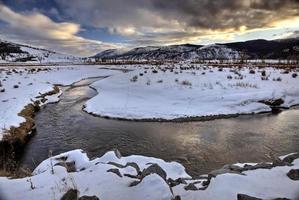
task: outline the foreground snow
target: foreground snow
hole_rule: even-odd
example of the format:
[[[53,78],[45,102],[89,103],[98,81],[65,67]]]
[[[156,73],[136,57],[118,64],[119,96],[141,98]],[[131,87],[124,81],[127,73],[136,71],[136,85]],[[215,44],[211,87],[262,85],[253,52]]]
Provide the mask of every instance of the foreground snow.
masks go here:
[[[0,131],[0,141],[5,131],[9,129],[12,126],[18,127],[20,123],[25,122],[24,118],[17,115],[25,106],[33,101],[37,100],[39,95],[53,90],[53,84],[68,85],[85,78],[112,75],[120,72],[115,70],[100,69],[96,66],[68,66],[66,67],[52,67],[48,69],[44,67],[39,67],[40,71],[36,72],[38,68],[25,68],[21,67],[12,69],[8,68],[4,68],[0,69],[0,77],[1,85],[0,90],[6,90],[0,93]],[[47,101],[43,103],[48,103],[58,101],[60,93],[55,95],[46,97]],[[34,71],[30,71],[31,69],[35,69]]]
[[[276,166],[274,167],[269,164],[260,165],[259,169],[250,169],[250,167],[255,167],[255,164],[247,165],[238,164],[229,166],[237,170],[233,173],[220,173],[215,177],[204,175],[196,179],[191,178],[185,171],[184,167],[176,162],[166,162],[160,159],[135,155],[133,156],[122,157],[117,151],[108,152],[100,158],[90,160],[82,150],[74,150],[50,158],[42,162],[34,171],[32,176],[19,179],[11,179],[4,177],[0,178],[0,198],[5,200],[16,199],[60,199],[69,189],[74,189],[78,192],[78,196],[96,196],[102,200],[110,199],[135,200],[170,200],[179,195],[184,200],[197,199],[206,200],[214,199],[223,200],[232,200],[237,199],[237,194],[244,194],[265,199],[283,198],[296,199],[299,195],[299,181],[290,178],[288,172],[292,169],[299,169],[299,163],[298,155],[292,159],[281,158],[280,162],[286,166]],[[269,169],[261,169],[267,165]],[[236,173],[238,170],[243,172]]]
[[[168,69],[165,72],[166,65],[160,68],[148,66],[143,69],[137,69],[129,73],[116,75],[100,81],[95,82],[92,86],[99,91],[98,95],[87,102],[84,109],[88,112],[102,116],[118,118],[135,119],[152,119],[157,118],[170,120],[178,118],[197,117],[246,113],[255,113],[267,111],[272,111],[269,106],[258,102],[261,100],[273,100],[281,98],[285,102],[280,106],[288,107],[299,103],[299,78],[292,78],[293,72],[287,73],[282,70],[270,68],[262,69],[252,68],[256,74],[249,73],[249,67],[240,69],[236,68],[224,68],[222,71],[217,68],[211,68],[204,66],[196,66],[192,69],[182,69],[177,65],[174,70]],[[266,74],[263,78],[268,80],[262,80],[261,74],[264,69]]]

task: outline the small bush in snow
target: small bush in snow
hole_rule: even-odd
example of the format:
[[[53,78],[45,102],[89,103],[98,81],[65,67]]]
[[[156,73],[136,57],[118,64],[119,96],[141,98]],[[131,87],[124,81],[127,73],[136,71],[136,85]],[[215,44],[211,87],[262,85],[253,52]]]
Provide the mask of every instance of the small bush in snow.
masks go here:
[[[273,81],[282,81],[281,77],[277,77],[279,78],[273,78]]]
[[[178,72],[176,71],[173,73],[178,74]]]
[[[292,76],[294,78],[295,78],[299,75],[297,73],[293,73]]]
[[[232,77],[233,76],[229,75],[228,74],[227,79],[232,79]]]
[[[223,68],[218,68],[218,71],[222,72],[223,70]]]
[[[205,72],[202,72],[202,75],[205,75]]]
[[[5,92],[5,89],[3,87],[0,91],[1,93]]]
[[[289,74],[289,71],[287,70],[285,70],[281,73],[284,74]]]
[[[186,80],[185,80],[180,83],[183,85],[188,86],[192,86],[192,83],[190,81]]]
[[[262,75],[261,80],[268,80],[268,77],[267,76],[263,76]]]
[[[153,70],[152,73],[158,73],[158,71],[157,70]]]
[[[158,80],[157,83],[162,83],[164,81],[162,80]]]
[[[146,83],[146,85],[150,85],[151,83],[152,82],[148,79]]]
[[[264,69],[261,73],[262,76],[266,76],[266,71]]]
[[[251,74],[255,74],[255,70],[252,69],[248,72]]]
[[[256,84],[253,84],[241,82],[237,82],[234,86],[238,87],[247,88],[258,88]]]
[[[19,88],[19,86],[18,85],[14,85],[13,88]]]
[[[0,80],[0,87],[2,87],[2,84]]]
[[[140,73],[139,76],[143,76],[143,73]]]
[[[132,82],[136,82],[138,80],[138,76],[137,75],[133,76],[130,80]]]
[[[179,82],[179,79],[176,78],[175,81],[176,83]]]

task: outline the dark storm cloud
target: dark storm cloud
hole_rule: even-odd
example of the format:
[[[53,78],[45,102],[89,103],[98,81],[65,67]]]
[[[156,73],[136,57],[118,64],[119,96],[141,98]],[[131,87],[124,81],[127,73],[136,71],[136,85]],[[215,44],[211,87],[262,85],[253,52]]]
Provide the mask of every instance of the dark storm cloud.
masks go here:
[[[0,36],[10,39],[12,37],[19,41],[28,43],[41,44],[45,47],[50,47],[55,50],[81,54],[90,54],[104,48],[114,46],[127,47],[182,43],[199,43],[204,42],[208,43],[229,41],[249,39],[248,37],[260,38],[260,33],[270,28],[274,29],[281,28],[275,32],[263,33],[264,38],[268,39],[276,33],[282,35],[289,30],[284,30],[287,25],[291,31],[298,30],[298,19],[292,20],[299,16],[299,0],[181,0],[64,0],[0,0],[0,21],[5,24],[0,26]],[[244,32],[250,32],[249,36],[241,38]],[[99,30],[108,30],[103,34],[97,34]],[[110,36],[119,39],[107,41]],[[289,20],[279,24],[283,20]]]
[[[146,0],[142,1],[134,0],[104,0],[100,1],[94,0],[85,1],[77,0],[73,0],[71,4],[68,0],[58,0],[55,2],[65,8],[64,10],[68,15],[73,16],[73,20],[78,20],[82,23],[87,23],[91,25],[103,26],[108,25],[122,26],[127,25],[138,26],[150,26],[157,27],[165,25],[164,22],[170,20],[176,20],[182,25],[200,28],[219,29],[237,28],[244,25],[250,28],[257,28],[262,27],[275,20],[290,16],[299,15],[299,0],[212,0]],[[157,18],[148,18],[156,15]]]

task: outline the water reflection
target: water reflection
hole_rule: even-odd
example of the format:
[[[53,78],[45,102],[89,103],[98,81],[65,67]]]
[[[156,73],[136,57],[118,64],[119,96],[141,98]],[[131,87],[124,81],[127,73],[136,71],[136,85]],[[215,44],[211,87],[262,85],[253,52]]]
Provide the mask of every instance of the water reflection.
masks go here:
[[[98,156],[113,148],[118,148],[124,155],[137,154],[158,157],[170,161],[174,160],[182,163],[192,175],[205,173],[218,168],[228,163],[243,162],[258,162],[268,160],[273,153],[278,155],[292,152],[299,151],[299,126],[298,122],[299,118],[299,111],[295,109],[286,111],[276,115],[267,114],[251,116],[242,116],[237,118],[223,119],[201,122],[170,123],[148,122],[135,122],[112,120],[94,117],[82,111],[82,106],[87,99],[95,95],[95,91],[87,86],[83,86],[65,90],[59,103],[48,105],[36,115],[37,135],[29,142],[22,163],[32,168],[34,167],[32,160],[38,163],[47,158],[49,149],[53,150],[54,154],[78,148],[84,149],[92,157]]]

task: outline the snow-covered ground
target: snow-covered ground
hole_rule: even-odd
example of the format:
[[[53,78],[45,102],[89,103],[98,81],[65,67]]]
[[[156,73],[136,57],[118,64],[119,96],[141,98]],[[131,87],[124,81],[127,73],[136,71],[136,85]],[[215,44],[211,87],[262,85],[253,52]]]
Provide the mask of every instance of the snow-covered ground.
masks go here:
[[[220,70],[217,68],[207,67],[198,65],[191,69],[180,70],[179,65],[176,65],[174,70],[162,70],[168,66],[154,67],[140,68],[125,74],[119,74],[96,82],[91,86],[98,90],[99,94],[86,103],[85,111],[102,116],[129,119],[152,119],[157,118],[170,120],[178,118],[197,117],[246,113],[257,113],[272,110],[269,106],[258,102],[261,100],[273,100],[281,98],[285,101],[281,106],[288,107],[294,105],[299,104],[299,77],[292,78],[293,72],[286,73],[285,70],[269,68],[263,69],[259,69],[252,67],[253,72],[250,73],[249,67],[240,69],[236,68],[224,68]],[[265,76],[261,75],[265,69]]]
[[[255,164],[240,166],[240,164],[234,165],[230,165],[231,170],[230,173],[221,173],[215,176],[202,175],[195,180],[185,172],[185,168],[177,162],[166,162],[160,159],[135,155],[133,156],[122,157],[117,151],[108,152],[100,158],[90,160],[82,150],[74,150],[47,159],[40,164],[34,171],[32,176],[18,179],[11,179],[4,177],[0,177],[0,198],[7,200],[20,199],[41,199],[46,200],[59,199],[72,188],[78,197],[87,196],[95,196],[102,200],[112,200],[116,199],[129,200],[164,200],[179,199],[178,196],[183,200],[217,200],[235,200],[240,199],[237,196],[242,194],[264,199],[286,198],[296,200],[299,196],[299,180],[298,182],[299,155],[293,154],[293,158],[289,157],[280,158],[281,166],[266,164],[255,165]],[[259,169],[252,169],[255,167]]]
[[[28,104],[36,100],[39,95],[53,90],[53,84],[68,85],[85,78],[91,77],[106,76],[120,73],[120,71],[103,69],[99,69],[99,66],[67,66],[65,67],[49,67],[52,70],[42,71],[29,71],[32,69],[38,69],[37,67],[33,68],[26,68],[22,67],[16,68],[4,68],[0,69],[0,78],[1,84],[0,91],[5,90],[0,93],[0,141],[4,132],[12,126],[18,127],[20,123],[25,122],[24,118],[17,114]],[[48,96],[46,103],[56,101],[59,94],[52,96]],[[41,69],[45,69],[46,67],[38,67]]]

